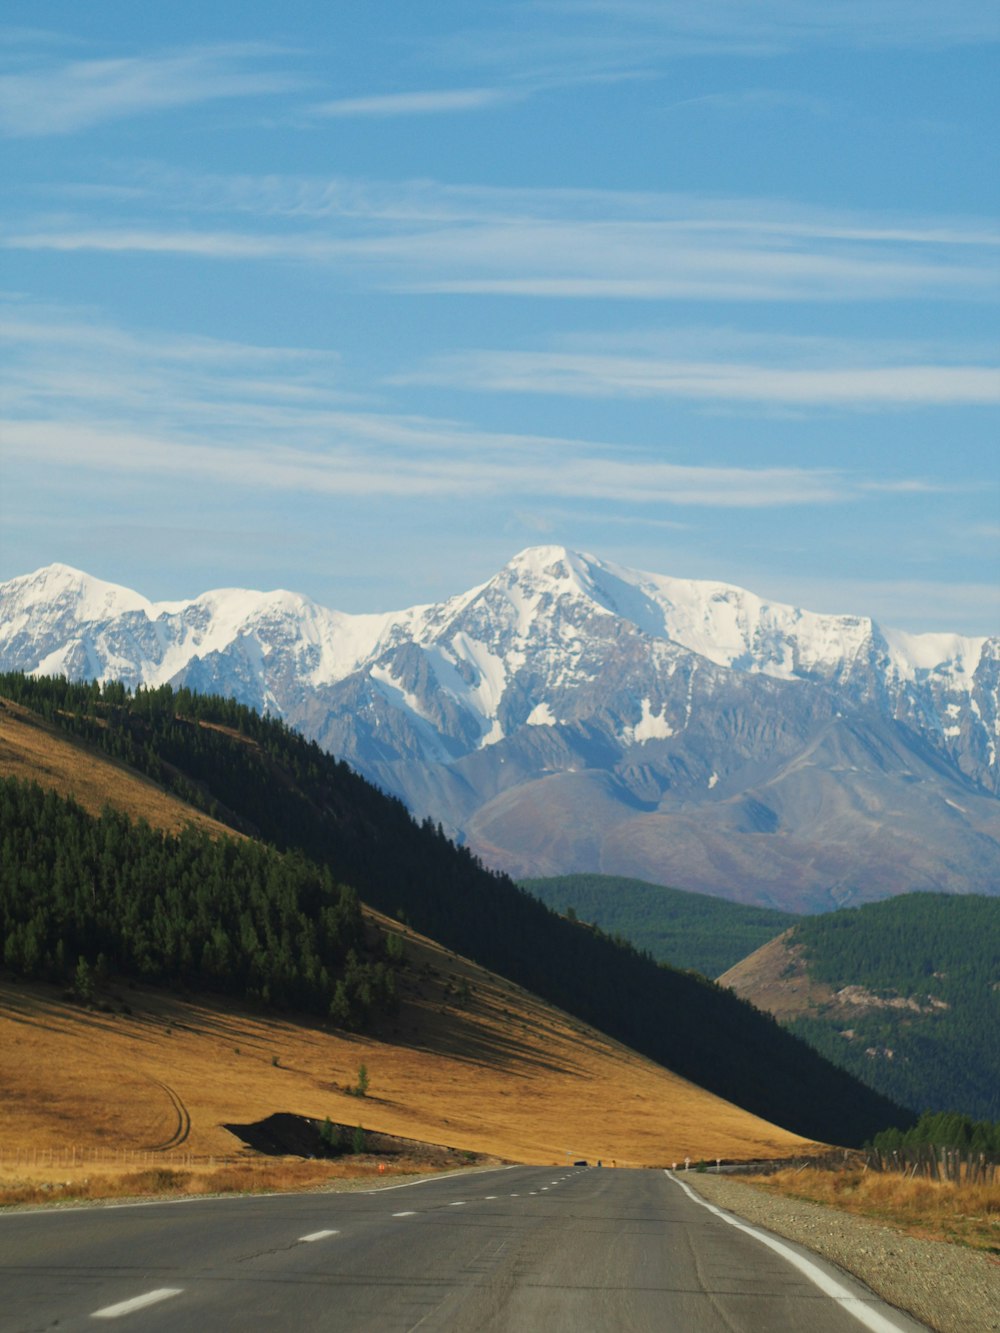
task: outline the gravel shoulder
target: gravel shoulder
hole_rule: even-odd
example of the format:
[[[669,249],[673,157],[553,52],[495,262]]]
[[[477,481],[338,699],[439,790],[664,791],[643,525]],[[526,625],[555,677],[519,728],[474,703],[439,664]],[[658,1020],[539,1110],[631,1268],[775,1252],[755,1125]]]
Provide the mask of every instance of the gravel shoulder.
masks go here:
[[[991,1256],[944,1242],[920,1240],[887,1225],[848,1214],[829,1207],[770,1194],[738,1180],[687,1171],[678,1176],[710,1202],[776,1234],[799,1243],[851,1273],[890,1304],[912,1315],[939,1333],[993,1333],[1000,1328],[1000,1262]]]

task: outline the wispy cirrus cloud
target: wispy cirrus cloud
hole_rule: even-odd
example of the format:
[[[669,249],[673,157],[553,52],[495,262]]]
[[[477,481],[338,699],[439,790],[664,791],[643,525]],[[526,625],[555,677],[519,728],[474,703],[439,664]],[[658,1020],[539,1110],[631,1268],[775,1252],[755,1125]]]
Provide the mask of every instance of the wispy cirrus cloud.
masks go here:
[[[985,365],[944,365],[914,361],[909,364],[871,364],[878,347],[866,347],[856,364],[808,367],[747,361],[660,358],[572,352],[473,351],[442,358],[419,370],[397,377],[399,383],[442,385],[474,392],[528,393],[587,398],[646,398],[691,400],[699,403],[736,402],[750,405],[872,409],[1000,404],[1000,367]]]
[[[260,44],[245,43],[195,47],[152,54],[99,59],[45,60],[21,58],[0,75],[0,134],[13,138],[31,138],[75,133],[109,121],[226,98],[252,97],[286,92],[305,85],[300,77],[270,68],[276,52]]]
[[[645,67],[686,56],[731,55],[752,58],[818,48],[865,49],[875,48],[938,49],[1000,40],[1000,17],[990,0],[957,0],[945,6],[933,0],[830,0],[820,5],[808,0],[704,0],[695,6],[683,0],[537,0],[517,8],[517,27],[498,25],[489,31],[457,31],[442,47],[453,60],[490,66],[532,63],[542,66],[620,67],[630,65]]]
[[[315,104],[308,109],[311,116],[323,118],[350,118],[361,117],[384,118],[447,114],[480,110],[523,99],[530,94],[526,89],[494,87],[465,88],[402,92],[335,99]]]
[[[37,217],[9,227],[0,244],[13,249],[186,255],[223,260],[286,260],[342,267],[355,280],[398,291],[570,298],[590,297],[639,300],[835,301],[938,297],[980,300],[1000,291],[996,230],[977,220],[905,219],[826,214],[765,200],[725,200],[607,191],[473,189],[422,182],[380,183],[241,177],[158,181],[150,177],[131,211],[123,199],[117,222],[78,213],[77,219]],[[213,218],[207,226],[169,226],[169,214],[179,209]]]
[[[304,496],[482,498],[522,503],[613,500],[648,513],[652,507],[747,509],[835,504],[863,499],[868,478],[831,467],[692,465],[666,458],[662,450],[581,438],[487,430],[466,422],[406,414],[344,394],[337,357],[310,349],[258,347],[229,342],[136,335],[73,312],[14,301],[0,311],[0,338],[6,345],[8,367],[2,390],[5,465],[49,468],[50,485],[76,486],[115,476],[155,489],[170,484],[186,488],[223,482],[232,491],[271,491]]]
[[[955,0],[946,7],[932,0],[828,0],[820,6],[809,0],[756,0],[751,7],[739,0],[707,0],[694,7],[681,0],[557,0],[550,6],[544,5],[564,14],[599,15],[665,32],[700,37],[722,43],[737,41],[786,49],[809,45],[888,46],[900,47],[949,45],[1000,39],[1000,18],[990,0]]]
[[[5,448],[8,458],[98,478],[110,474],[146,479],[152,485],[167,477],[185,485],[224,484],[234,491],[258,490],[336,497],[541,500],[554,498],[635,504],[747,509],[841,503],[858,498],[860,492],[846,477],[819,469],[683,466],[622,454],[587,441],[483,432],[429,422],[418,428],[403,420],[354,418],[328,422],[329,442],[320,452],[289,444],[249,439],[240,444],[179,440],[165,431],[116,429],[103,425],[20,419],[4,423]]]

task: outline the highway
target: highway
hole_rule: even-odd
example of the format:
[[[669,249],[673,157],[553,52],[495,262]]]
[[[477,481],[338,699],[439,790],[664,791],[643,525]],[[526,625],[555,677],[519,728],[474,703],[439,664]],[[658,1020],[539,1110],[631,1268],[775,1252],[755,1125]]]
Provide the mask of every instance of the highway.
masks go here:
[[[217,1198],[138,1205],[10,1212],[0,1215],[0,1329],[24,1332],[110,1327],[143,1333],[173,1330],[423,1330],[484,1330],[556,1333],[620,1330],[695,1333],[895,1333],[924,1327],[877,1301],[867,1289],[801,1249],[734,1225],[688,1195],[682,1174],[571,1167],[519,1167],[461,1174],[363,1192]]]

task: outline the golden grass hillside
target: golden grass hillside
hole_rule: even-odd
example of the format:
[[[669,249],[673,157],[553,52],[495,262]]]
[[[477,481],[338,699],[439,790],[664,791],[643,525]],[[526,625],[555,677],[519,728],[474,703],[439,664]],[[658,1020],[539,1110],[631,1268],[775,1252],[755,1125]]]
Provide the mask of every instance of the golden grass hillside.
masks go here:
[[[255,1122],[277,1112],[292,1112],[516,1161],[547,1163],[582,1158],[632,1165],[663,1165],[686,1157],[748,1159],[802,1153],[807,1143],[696,1087],[493,974],[370,912],[372,925],[406,934],[400,1013],[375,1035],[351,1035],[311,1022],[264,1014],[207,997],[182,997],[124,983],[109,985],[105,1011],[81,1008],[44,985],[0,984],[0,1157],[8,1176],[31,1150],[104,1147],[174,1154],[229,1155],[243,1150],[223,1124]],[[188,818],[212,824],[182,803],[8,704],[0,712],[0,772],[36,780],[99,810],[106,802],[163,828],[178,829]],[[370,1092],[363,1100],[347,1094],[363,1062],[370,1073]]]
[[[805,1142],[709,1094],[505,981],[419,937],[409,936],[401,1008],[391,1026],[376,1036],[347,1034],[308,1022],[267,1016],[204,998],[183,999],[145,988],[118,988],[131,1013],[91,1011],[61,999],[53,987],[0,984],[0,1082],[3,1104],[2,1149],[102,1145],[157,1150],[172,1142],[177,1153],[227,1155],[241,1148],[224,1123],[248,1123],[282,1110],[524,1162],[557,1162],[582,1157],[635,1165],[662,1165],[686,1157],[758,1158],[801,1152]],[[348,1093],[363,1062],[370,1073],[369,1095],[362,1099]],[[178,1142],[179,1103],[191,1125]]]
[[[718,978],[719,984],[733,990],[737,995],[770,1013],[780,1021],[788,1020],[829,1005],[836,999],[833,988],[810,977],[804,961],[802,945],[792,945],[790,929],[759,948],[736,964]]]
[[[70,736],[22,706],[0,698],[0,776],[35,782],[75,801],[91,815],[99,815],[106,804],[121,810],[134,819],[144,818],[150,825],[176,835],[189,823],[217,835],[241,836],[164,790],[142,775],[97,751],[83,741]]]

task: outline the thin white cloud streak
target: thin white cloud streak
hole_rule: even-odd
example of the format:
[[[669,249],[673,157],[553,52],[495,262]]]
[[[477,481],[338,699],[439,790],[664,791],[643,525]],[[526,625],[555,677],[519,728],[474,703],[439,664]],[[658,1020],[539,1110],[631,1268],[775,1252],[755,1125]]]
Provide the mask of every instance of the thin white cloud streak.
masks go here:
[[[119,201],[120,221],[91,223],[84,216],[13,223],[0,244],[9,249],[84,253],[173,255],[218,262],[299,263],[338,269],[351,282],[399,292],[636,300],[829,301],[957,298],[981,301],[1000,291],[999,233],[981,220],[889,219],[852,214],[828,214],[760,199],[707,200],[696,196],[632,194],[628,192],[494,189],[443,186],[430,182],[383,183],[345,180],[161,175],[144,172],[138,198]],[[174,211],[224,216],[225,225],[171,227]]]
[[[339,357],[329,352],[133,334],[59,308],[14,302],[0,308],[0,337],[8,362],[0,397],[7,420],[3,433],[5,465],[24,464],[74,488],[117,475],[155,486],[170,481],[188,486],[222,483],[232,490],[295,493],[305,496],[464,498],[550,504],[561,501],[626,504],[649,517],[651,507],[763,508],[790,505],[824,505],[863,500],[872,479],[830,468],[695,466],[665,460],[661,448],[640,449],[586,439],[495,432],[456,421],[409,415],[351,402],[342,391]]]
[[[110,473],[142,477],[151,482],[167,477],[193,484],[224,483],[233,490],[279,491],[350,498],[557,498],[611,501],[647,506],[652,504],[747,509],[846,502],[859,492],[831,471],[787,468],[744,469],[682,466],[635,458],[586,455],[599,447],[590,442],[469,432],[457,434],[447,426],[421,450],[413,448],[412,431],[403,426],[399,439],[383,441],[381,451],[344,429],[321,453],[270,443],[265,446],[186,443],[165,435],[116,429],[107,425],[68,424],[50,421],[9,420],[3,426],[7,461],[18,460],[98,477]],[[389,418],[374,423],[379,433],[393,435]]]
[[[75,133],[108,121],[225,98],[260,96],[285,92],[303,85],[301,80],[291,75],[252,68],[269,51],[265,47],[248,44],[198,48],[150,56],[71,61],[0,75],[0,133],[8,137],[38,137]]]
[[[585,398],[652,398],[841,407],[902,407],[986,405],[1000,403],[1000,367],[923,365],[816,368],[779,367],[726,361],[689,361],[611,356],[524,352],[476,352],[449,357],[412,374],[400,376],[393,382],[434,384],[479,392],[530,393]]]
[[[720,198],[681,193],[530,187],[524,188],[453,185],[427,180],[382,181],[346,178],[199,175],[149,167],[125,183],[159,215],[171,211],[245,215],[298,222],[308,219],[396,229],[406,226],[430,229],[436,226],[503,227],[547,226],[656,228],[662,234],[749,237],[754,243],[773,245],[814,242],[897,244],[925,247],[1000,247],[1000,230],[993,220],[958,218],[905,218],[816,208],[763,197]],[[75,198],[83,187],[77,183],[66,190]]]
[[[92,229],[92,230],[14,234],[3,239],[5,248],[62,252],[85,251],[120,253],[172,254],[228,260],[279,258],[329,260],[336,252],[336,244],[319,238],[240,235],[229,232],[178,232],[135,229]]]
[[[754,41],[771,41],[792,45],[832,44],[909,46],[961,44],[1000,39],[1000,23],[995,6],[987,0],[953,0],[946,6],[935,0],[826,0],[819,6],[812,0],[758,0],[750,7],[741,0],[708,0],[696,6],[675,0],[569,0],[568,10],[605,12],[615,20],[633,18],[684,32],[704,33],[725,41],[735,34]]]
[[[904,248],[896,253],[840,244],[823,251],[798,246],[793,236],[759,238],[757,244],[720,245],[698,234],[655,224],[554,223],[496,224],[486,222],[456,227],[447,225],[389,235],[350,237],[319,232],[254,234],[229,231],[116,228],[17,230],[0,241],[5,248],[40,251],[167,254],[224,261],[287,261],[349,268],[354,279],[372,281],[384,288],[415,293],[647,300],[815,301],[884,300],[918,297],[983,300],[1000,290],[1000,269],[967,258],[911,259]]]
[[[476,88],[429,90],[338,99],[317,104],[309,108],[310,115],[325,118],[351,118],[362,117],[383,118],[446,114],[481,110],[523,99],[530,94],[525,90],[482,87]]]
[[[695,6],[684,0],[538,0],[520,12],[518,29],[469,35],[455,43],[456,52],[489,65],[513,60],[521,37],[521,60],[600,62],[620,64],[629,61],[646,64],[653,60],[703,54],[735,54],[753,57],[817,47],[867,48],[882,47],[935,49],[1000,40],[1000,19],[991,0],[952,0],[946,6],[935,0],[795,0],[703,0]]]

